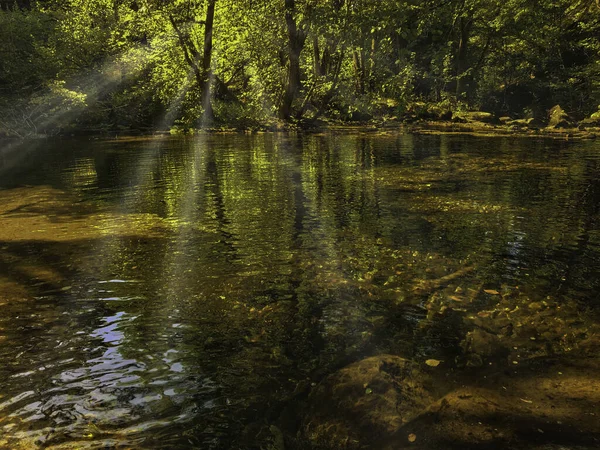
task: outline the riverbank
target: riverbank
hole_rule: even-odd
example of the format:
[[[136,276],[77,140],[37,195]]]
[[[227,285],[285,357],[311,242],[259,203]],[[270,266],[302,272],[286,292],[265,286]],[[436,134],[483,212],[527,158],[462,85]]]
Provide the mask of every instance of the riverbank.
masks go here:
[[[600,127],[572,127],[568,128],[536,127],[525,125],[521,125],[494,123],[488,123],[475,121],[464,123],[448,120],[423,120],[408,122],[393,120],[379,121],[356,123],[322,123],[314,127],[304,128],[308,131],[363,132],[367,133],[388,132],[403,132],[411,134],[431,135],[435,134],[468,135],[491,137],[497,136],[501,137],[536,138],[550,138],[560,140],[594,140],[600,137]]]
[[[333,132],[338,133],[403,133],[423,135],[433,135],[437,134],[456,135],[460,134],[489,137],[548,138],[559,140],[594,140],[600,137],[600,127],[578,128],[556,128],[544,127],[540,128],[479,122],[462,123],[450,121],[439,121],[433,120],[410,122],[394,121],[344,122],[323,121],[293,125],[284,123],[249,129],[230,127],[220,127],[197,130],[130,130],[119,132],[80,132],[54,136],[37,135],[33,137],[23,138],[0,136],[0,144],[52,138],[79,137],[110,139],[136,138],[154,136],[189,135],[208,133],[212,134],[235,133],[294,132],[313,133]]]
[[[524,137],[544,137],[565,140],[592,140],[597,139],[600,134],[600,128],[596,127],[583,129],[575,128],[539,128],[523,126],[486,124],[482,122],[466,123],[428,121],[409,125],[407,128],[411,133],[418,134],[467,134],[481,136],[501,136]]]

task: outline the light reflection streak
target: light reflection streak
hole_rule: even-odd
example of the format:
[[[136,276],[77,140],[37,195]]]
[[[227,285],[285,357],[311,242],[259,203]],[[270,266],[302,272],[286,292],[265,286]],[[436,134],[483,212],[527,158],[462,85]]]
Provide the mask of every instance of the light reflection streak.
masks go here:
[[[68,435],[75,438],[89,434],[116,435],[118,444],[125,445],[133,441],[127,437],[151,429],[189,420],[193,417],[195,406],[185,407],[178,416],[167,420],[152,420],[118,430],[113,427],[138,421],[141,410],[152,411],[158,402],[181,403],[187,398],[183,394],[191,390],[190,381],[185,380],[185,366],[172,355],[162,363],[149,357],[147,362],[125,357],[121,345],[128,341],[126,335],[137,317],[123,311],[116,311],[102,318],[102,325],[89,333],[89,337],[102,343],[90,353],[101,351],[101,355],[88,359],[82,366],[63,371],[52,379],[58,385],[41,394],[46,401],[30,403],[10,415],[23,421],[51,420],[53,427],[12,433],[10,437],[25,441],[49,442],[55,437]],[[136,231],[136,216],[144,196],[152,187],[152,177],[165,142],[163,137],[154,137],[139,157],[128,187],[121,193],[118,211],[109,213],[101,228],[105,237],[95,249],[95,256],[102,259],[101,273],[106,273],[122,256],[122,237]],[[17,166],[23,159],[41,147],[41,143],[11,142],[1,153],[0,174]],[[85,189],[97,182],[94,160],[79,160],[67,173],[69,185],[76,190]],[[190,85],[186,81],[173,100],[160,126],[171,127]],[[147,364],[159,365],[163,374],[165,370],[171,374],[163,385],[153,387],[140,378],[141,373],[148,373]],[[89,80],[89,90],[84,80],[84,87],[91,96],[114,86],[113,80]],[[184,217],[189,217],[195,202],[194,193],[188,190],[184,204]],[[0,405],[0,409],[22,402],[28,396],[36,393],[27,391]],[[123,402],[118,392],[136,392],[130,405]],[[128,297],[108,296],[102,294],[100,301],[126,301]],[[68,119],[67,115],[59,115],[48,119],[47,124]],[[196,183],[198,172],[194,164],[191,190]],[[182,250],[185,246],[185,239],[179,239],[176,246]],[[210,380],[206,380],[201,389],[212,389]],[[158,374],[153,377],[154,382],[160,379]],[[85,441],[86,446],[93,445],[91,441]],[[83,280],[72,280],[74,285]],[[90,431],[90,420],[95,424]]]
[[[194,248],[188,244],[196,231],[194,225],[198,218],[196,212],[199,206],[199,197],[203,195],[203,174],[205,170],[205,150],[207,146],[207,138],[204,134],[195,138],[191,147],[193,152],[192,156],[185,166],[176,170],[179,174],[183,172],[181,184],[175,192],[180,198],[180,203],[176,210],[172,212],[173,230],[173,250],[165,262],[163,273],[168,274],[169,283],[166,287],[167,294],[177,299],[186,287],[184,281],[188,278],[181,275],[185,272],[182,268],[190,266],[186,252]]]

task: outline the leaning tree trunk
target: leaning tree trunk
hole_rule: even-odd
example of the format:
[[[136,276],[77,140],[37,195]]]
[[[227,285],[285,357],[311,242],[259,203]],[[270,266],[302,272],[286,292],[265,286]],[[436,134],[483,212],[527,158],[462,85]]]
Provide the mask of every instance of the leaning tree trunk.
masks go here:
[[[176,33],[186,61],[192,69],[200,91],[201,104],[203,108],[203,124],[209,124],[213,119],[213,112],[211,100],[211,68],[213,41],[213,30],[216,0],[209,0],[207,8],[204,32],[204,38],[203,53],[201,54],[197,46],[188,33],[183,32],[172,15],[168,17]]]

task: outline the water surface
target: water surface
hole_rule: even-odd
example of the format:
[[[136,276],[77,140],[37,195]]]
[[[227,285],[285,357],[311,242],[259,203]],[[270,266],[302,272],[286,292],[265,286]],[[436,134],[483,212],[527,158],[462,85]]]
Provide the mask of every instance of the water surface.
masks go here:
[[[272,438],[270,427],[299,392],[345,364],[384,351],[415,359],[444,358],[465,364],[464,330],[460,321],[447,320],[447,310],[464,316],[493,308],[504,293],[583,312],[593,321],[600,304],[600,145],[592,142],[570,143],[541,139],[487,138],[463,136],[260,134],[106,140],[72,140],[6,145],[0,162],[0,447],[89,448],[259,448]],[[530,354],[544,352],[547,347],[542,337],[530,343]],[[427,283],[457,273],[447,283]]]

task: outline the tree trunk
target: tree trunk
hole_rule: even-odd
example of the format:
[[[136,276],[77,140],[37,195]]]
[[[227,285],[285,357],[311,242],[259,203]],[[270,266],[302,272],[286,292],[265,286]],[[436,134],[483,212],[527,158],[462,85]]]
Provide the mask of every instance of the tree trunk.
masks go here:
[[[198,51],[187,35],[182,32],[179,27],[173,16],[169,16],[169,19],[177,35],[185,60],[192,69],[199,87],[201,88],[204,83],[204,78],[198,61],[199,61],[200,56]]]
[[[356,88],[358,93],[363,94],[364,92],[364,74],[363,76],[364,71],[364,67],[362,64],[362,59],[357,50],[353,50],[353,63],[354,67],[356,84]]]
[[[287,84],[280,110],[280,118],[284,120],[289,120],[292,115],[293,103],[302,87],[300,64],[300,55],[305,43],[306,35],[302,30],[299,30],[295,19],[295,0],[285,0],[285,17],[288,39],[288,75]]]
[[[213,112],[211,100],[211,68],[213,41],[213,31],[215,11],[216,0],[209,0],[207,8],[204,32],[204,43],[202,63],[202,74],[203,78],[201,86],[201,100],[204,111],[203,116],[203,121],[205,124],[213,121]]]
[[[331,42],[327,42],[325,49],[323,51],[323,55],[321,59],[321,65],[323,76],[329,74],[332,70],[332,65],[331,61],[332,57],[336,50],[335,44]]]
[[[188,34],[185,34],[179,27],[173,16],[168,17],[176,33],[186,61],[193,71],[197,83],[200,91],[201,104],[203,108],[203,114],[202,121],[203,125],[210,124],[213,119],[213,112],[211,100],[211,68],[213,41],[213,31],[216,0],[209,0],[207,8],[204,32],[204,38],[203,53],[201,54],[197,47]]]
[[[119,13],[120,0],[114,0],[113,3],[113,19],[115,24],[118,24],[120,20]]]
[[[472,18],[467,18],[461,17],[460,22],[460,38],[457,56],[457,73],[456,94],[457,98],[462,98],[468,95],[469,77],[465,73],[468,69],[468,43],[470,36],[473,21]]]
[[[317,78],[325,75],[325,57],[327,46],[325,50],[322,59],[320,55],[319,40],[316,34],[313,38],[313,57],[315,78]]]
[[[376,42],[375,38],[372,38],[368,63],[368,70],[365,75],[365,84],[368,84],[369,89],[373,91],[374,85],[373,81],[374,79],[375,62]]]

